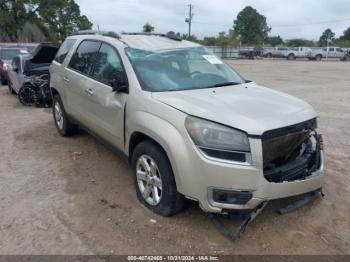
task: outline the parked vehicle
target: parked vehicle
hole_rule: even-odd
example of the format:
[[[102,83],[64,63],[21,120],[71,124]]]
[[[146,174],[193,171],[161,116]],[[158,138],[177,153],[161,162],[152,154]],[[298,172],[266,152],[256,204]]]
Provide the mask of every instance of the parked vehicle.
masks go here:
[[[12,59],[16,56],[22,54],[26,54],[28,53],[26,50],[18,48],[13,48],[4,47],[0,48],[0,81],[2,85],[6,85],[8,80],[8,70],[10,66]]]
[[[294,47],[296,48],[288,49],[285,54],[287,59],[290,60],[294,60],[298,58],[308,58],[310,55],[312,51],[311,48],[307,47]]]
[[[260,56],[263,49],[261,48],[241,48],[239,51],[239,57],[249,59],[255,59],[255,57]]]
[[[21,88],[25,86],[27,87],[37,80],[38,76],[44,75],[49,73],[49,67],[56,54],[58,50],[59,46],[49,43],[43,43],[38,46],[28,55],[20,55],[13,58],[12,63],[11,69],[9,71],[9,80],[8,85],[10,93],[19,93]]]
[[[262,51],[262,56],[267,58],[271,58],[275,57],[277,58],[286,57],[286,53],[287,53],[289,49],[285,47],[264,47]]]
[[[198,201],[201,208],[207,212],[219,213],[260,208],[267,201],[311,192],[321,188],[324,173],[323,162],[322,138],[317,132],[316,114],[312,107],[299,99],[243,79],[238,73],[199,44],[179,39],[173,34],[160,35],[152,34],[126,34],[86,31],[69,37],[65,40],[50,68],[50,85],[53,96],[53,119],[60,136],[70,136],[76,134],[79,127],[86,130],[126,158],[132,168],[137,196],[141,203],[156,213],[165,216],[173,215],[182,209],[184,197]]]
[[[312,50],[309,55],[309,60],[313,60],[320,61],[324,58],[332,58],[343,59],[345,54],[344,50],[342,48],[338,47],[327,47],[320,49]]]

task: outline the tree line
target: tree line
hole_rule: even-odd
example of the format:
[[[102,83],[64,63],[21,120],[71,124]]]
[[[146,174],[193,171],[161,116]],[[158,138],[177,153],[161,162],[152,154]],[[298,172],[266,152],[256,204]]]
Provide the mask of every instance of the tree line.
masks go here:
[[[79,5],[73,0],[0,0],[0,41],[9,41],[13,42],[20,41],[25,41],[29,42],[36,41],[48,41],[59,42],[63,40],[69,35],[76,30],[81,30],[90,29],[93,25],[86,16],[81,14]]]
[[[200,40],[194,35],[189,36],[183,33],[182,38],[198,42],[207,46],[218,46],[222,47],[229,46],[237,46],[241,45],[248,46],[286,46],[290,47],[307,46],[311,47],[318,46],[336,45],[346,47],[350,47],[350,27],[344,31],[343,35],[338,38],[335,37],[335,33],[330,29],[328,28],[323,32],[318,41],[314,41],[300,38],[283,40],[279,35],[275,36],[270,36],[271,28],[268,26],[266,17],[258,12],[257,10],[250,6],[248,6],[238,13],[237,17],[234,21],[233,27],[227,31],[219,32],[217,36],[205,37],[201,40]],[[151,31],[155,30],[153,26],[148,23],[144,26],[144,31],[151,27]]]

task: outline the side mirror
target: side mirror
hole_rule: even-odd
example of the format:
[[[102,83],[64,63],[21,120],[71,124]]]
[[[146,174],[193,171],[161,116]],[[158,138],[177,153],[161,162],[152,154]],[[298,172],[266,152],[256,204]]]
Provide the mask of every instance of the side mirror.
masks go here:
[[[113,93],[114,92],[126,92],[127,90],[128,84],[127,80],[123,77],[119,77],[121,78],[116,78],[110,81],[110,84],[112,88]]]

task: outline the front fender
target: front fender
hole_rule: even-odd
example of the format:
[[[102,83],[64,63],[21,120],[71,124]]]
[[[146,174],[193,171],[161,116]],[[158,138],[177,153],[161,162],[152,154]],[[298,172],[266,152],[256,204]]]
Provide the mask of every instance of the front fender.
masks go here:
[[[187,150],[186,150],[184,137],[178,130],[178,129],[166,120],[154,115],[144,111],[138,111],[129,116],[126,120],[126,147],[125,145],[127,155],[129,155],[129,150],[130,140],[132,136],[135,132],[141,133],[151,138],[161,145],[167,155],[172,167],[175,178],[176,183],[178,192],[183,193],[183,183],[184,179],[182,177],[183,174],[180,174],[179,169],[175,160],[175,156],[181,154],[181,160],[186,159]]]

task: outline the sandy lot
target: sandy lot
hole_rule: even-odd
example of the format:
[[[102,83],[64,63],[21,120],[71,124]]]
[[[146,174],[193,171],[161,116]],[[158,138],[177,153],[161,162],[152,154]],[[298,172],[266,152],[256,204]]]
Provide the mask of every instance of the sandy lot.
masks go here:
[[[350,165],[350,63],[331,62],[284,61],[229,61],[242,75],[263,85],[289,93],[307,101],[320,113],[319,128],[325,139],[326,159],[325,197],[291,214],[283,216],[276,214],[275,210],[283,201],[270,202],[263,212],[248,228],[240,240],[232,242],[223,237],[212,224],[205,213],[195,206],[172,218],[162,218],[152,213],[140,205],[136,199],[130,170],[125,162],[88,135],[82,134],[67,139],[59,136],[55,129],[50,109],[26,108],[20,105],[16,96],[10,95],[5,85],[0,88],[0,254],[179,254],[350,254],[350,172],[346,167]],[[151,223],[149,219],[155,219],[157,223]]]

